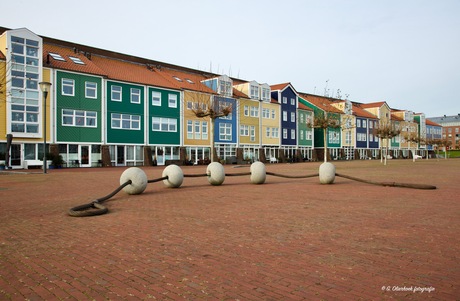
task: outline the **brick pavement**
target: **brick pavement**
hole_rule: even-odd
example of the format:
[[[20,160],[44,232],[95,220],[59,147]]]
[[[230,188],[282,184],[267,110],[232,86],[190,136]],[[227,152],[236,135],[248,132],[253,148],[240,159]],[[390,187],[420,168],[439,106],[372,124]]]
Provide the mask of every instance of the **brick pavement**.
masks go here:
[[[210,186],[205,178],[185,178],[183,186],[177,189],[166,188],[162,183],[150,183],[143,195],[129,196],[122,192],[106,203],[110,212],[102,216],[78,218],[66,216],[67,209],[106,195],[117,188],[123,168],[75,169],[50,170],[49,174],[0,173],[0,300],[323,300],[460,300],[459,237],[460,211],[459,196],[460,159],[423,161],[393,160],[386,167],[375,161],[334,162],[338,173],[379,181],[393,181],[436,185],[438,190],[420,190],[374,186],[337,177],[334,185],[321,185],[317,179],[289,179],[267,176],[266,185],[249,185],[249,177],[227,177],[222,186]],[[266,170],[286,174],[309,174],[317,172],[320,163],[268,164]],[[164,167],[143,168],[150,179],[160,177]],[[183,167],[185,174],[205,173],[205,166]],[[227,173],[249,171],[248,167],[237,168],[226,166]],[[410,288],[435,288],[430,292],[403,291]]]

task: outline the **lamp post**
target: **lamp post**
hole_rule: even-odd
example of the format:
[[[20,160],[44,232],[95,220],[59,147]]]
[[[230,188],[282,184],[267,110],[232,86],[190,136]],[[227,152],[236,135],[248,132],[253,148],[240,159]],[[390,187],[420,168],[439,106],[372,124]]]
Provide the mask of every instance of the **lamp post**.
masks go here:
[[[43,173],[45,174],[47,173],[46,158],[46,101],[51,84],[50,82],[40,82],[39,84],[41,90],[43,94],[43,138],[44,136],[43,145]]]

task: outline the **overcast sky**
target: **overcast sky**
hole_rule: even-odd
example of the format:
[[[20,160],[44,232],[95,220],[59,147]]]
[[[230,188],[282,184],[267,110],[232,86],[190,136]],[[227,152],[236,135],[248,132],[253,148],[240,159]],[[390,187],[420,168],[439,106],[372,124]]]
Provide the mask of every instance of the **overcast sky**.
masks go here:
[[[221,1],[217,0],[173,0],[157,1],[81,0],[77,1],[47,0],[2,1],[1,8],[0,26],[15,29],[25,27],[36,34],[187,67],[204,70],[268,84],[291,82],[297,91],[322,95],[348,97],[351,101],[364,102],[387,101],[390,107],[425,113],[427,117],[460,114],[460,0],[310,0],[254,0]]]

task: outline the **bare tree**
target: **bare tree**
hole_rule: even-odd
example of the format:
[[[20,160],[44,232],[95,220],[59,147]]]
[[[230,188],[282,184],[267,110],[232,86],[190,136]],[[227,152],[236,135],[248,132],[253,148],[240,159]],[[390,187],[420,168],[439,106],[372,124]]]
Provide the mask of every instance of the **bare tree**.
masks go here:
[[[384,165],[388,164],[387,163],[388,152],[389,142],[392,138],[398,136],[401,132],[400,128],[397,127],[389,122],[383,122],[381,121],[375,129],[374,127],[374,135],[378,137],[382,140],[380,147],[381,158],[381,162],[384,162]],[[383,144],[383,143],[385,140],[385,148]]]
[[[307,124],[308,127],[313,128],[318,128],[323,130],[324,156],[324,162],[327,162],[327,156],[328,152],[327,147],[327,140],[328,130],[329,128],[334,129],[341,128],[340,122],[337,117],[333,116],[332,114],[321,111],[319,112],[322,112],[314,116],[313,123],[309,122]]]

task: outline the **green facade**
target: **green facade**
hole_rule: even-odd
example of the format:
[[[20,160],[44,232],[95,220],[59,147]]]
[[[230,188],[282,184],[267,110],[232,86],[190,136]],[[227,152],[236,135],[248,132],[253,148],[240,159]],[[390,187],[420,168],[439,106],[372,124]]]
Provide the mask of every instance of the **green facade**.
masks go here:
[[[107,129],[107,143],[124,144],[145,144],[144,125],[145,112],[144,111],[144,95],[145,91],[144,86],[136,85],[125,83],[111,81],[107,81],[106,89],[107,107],[106,117],[107,123],[106,127]],[[128,129],[114,128],[112,125],[112,114],[120,114],[124,116],[132,115],[133,116],[140,116],[140,125],[139,129]],[[133,103],[131,100],[131,89],[136,89],[140,90],[140,103]],[[112,98],[112,86],[121,87],[121,100],[119,101]]]
[[[101,109],[102,107],[101,94],[101,85],[102,81],[100,77],[91,76],[80,74],[58,71],[57,70],[56,75],[56,142],[75,142],[96,143],[100,143],[102,139]],[[89,127],[77,125],[63,125],[63,110],[71,110],[95,112],[97,114],[95,127]],[[63,95],[62,90],[62,79],[74,80],[74,96]],[[96,98],[89,98],[85,97],[85,83],[87,82],[95,83],[97,85],[96,92]]]
[[[179,91],[162,89],[150,87],[148,89],[148,102],[149,118],[148,122],[149,128],[148,132],[149,144],[154,145],[180,145],[181,141],[181,126],[180,121],[181,99],[181,95]],[[176,131],[156,131],[152,130],[153,123],[152,120],[153,117],[161,118],[174,119],[176,120]],[[160,105],[152,105],[152,98],[154,93],[159,93],[161,96],[161,100]],[[177,100],[176,107],[169,107],[169,95],[175,95]]]
[[[307,124],[306,120],[310,119],[311,121],[313,118],[313,114],[312,112],[299,109],[298,112],[298,116],[299,120],[304,121],[298,123],[298,129],[300,133],[301,131],[305,133],[313,130],[307,126]],[[313,147],[313,140],[311,139],[307,139],[307,135],[304,135],[302,138],[299,134],[298,141],[298,145],[301,146],[306,146]]]

